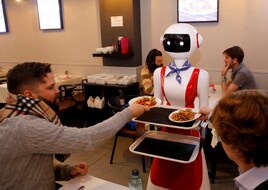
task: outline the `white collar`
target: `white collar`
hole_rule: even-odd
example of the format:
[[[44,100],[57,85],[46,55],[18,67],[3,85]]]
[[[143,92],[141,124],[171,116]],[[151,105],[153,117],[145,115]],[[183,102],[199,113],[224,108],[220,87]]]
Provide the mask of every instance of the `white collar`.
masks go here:
[[[260,184],[268,179],[268,167],[264,167],[262,166],[258,168],[256,167],[255,167],[249,170],[235,178],[234,180],[238,183],[239,189],[243,189],[241,186],[248,190],[252,190],[258,186]]]

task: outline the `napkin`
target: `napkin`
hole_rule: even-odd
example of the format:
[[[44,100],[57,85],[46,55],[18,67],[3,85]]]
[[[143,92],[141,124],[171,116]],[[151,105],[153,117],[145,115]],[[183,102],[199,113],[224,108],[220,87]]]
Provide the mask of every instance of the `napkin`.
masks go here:
[[[211,122],[209,122],[208,127],[213,130],[211,130],[212,136],[211,145],[214,149],[219,141],[220,143],[220,139],[216,131]]]
[[[94,107],[97,108],[102,109],[104,106],[105,101],[104,100],[104,96],[101,100],[99,96],[97,96],[94,100]]]
[[[89,107],[94,108],[94,98],[91,96],[90,96],[87,101],[88,108]]]

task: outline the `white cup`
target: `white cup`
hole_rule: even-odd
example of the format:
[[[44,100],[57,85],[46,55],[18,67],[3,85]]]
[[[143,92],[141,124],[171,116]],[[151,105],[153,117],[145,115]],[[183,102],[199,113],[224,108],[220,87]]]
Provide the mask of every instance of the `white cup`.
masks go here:
[[[106,48],[108,52],[108,53],[112,54],[113,52],[113,46],[107,46]]]
[[[107,48],[102,48],[101,52],[104,54],[107,54],[108,52]]]

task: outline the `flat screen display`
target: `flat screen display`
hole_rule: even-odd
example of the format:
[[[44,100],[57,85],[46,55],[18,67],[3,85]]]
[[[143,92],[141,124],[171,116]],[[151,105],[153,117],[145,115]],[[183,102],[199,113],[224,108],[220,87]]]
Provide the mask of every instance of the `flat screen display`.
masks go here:
[[[7,24],[6,13],[5,7],[4,0],[0,0],[0,33],[3,33],[8,32],[8,28]]]
[[[218,0],[177,0],[178,16],[178,21],[179,23],[196,22],[218,22],[218,16],[219,4]]]
[[[39,25],[41,30],[59,29],[63,29],[62,9],[62,7],[61,0],[37,0],[37,4],[39,21]]]

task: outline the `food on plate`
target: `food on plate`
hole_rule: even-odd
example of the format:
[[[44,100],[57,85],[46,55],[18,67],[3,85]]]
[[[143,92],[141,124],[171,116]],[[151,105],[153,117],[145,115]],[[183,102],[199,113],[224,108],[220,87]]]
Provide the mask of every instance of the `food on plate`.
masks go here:
[[[143,98],[139,98],[139,99],[135,101],[135,103],[150,107],[152,107],[156,105],[157,103],[156,98],[154,97],[141,97]]]
[[[181,110],[177,112],[172,114],[171,117],[172,120],[175,121],[186,121],[194,119],[196,112],[193,112],[192,109],[184,109],[186,110]]]

